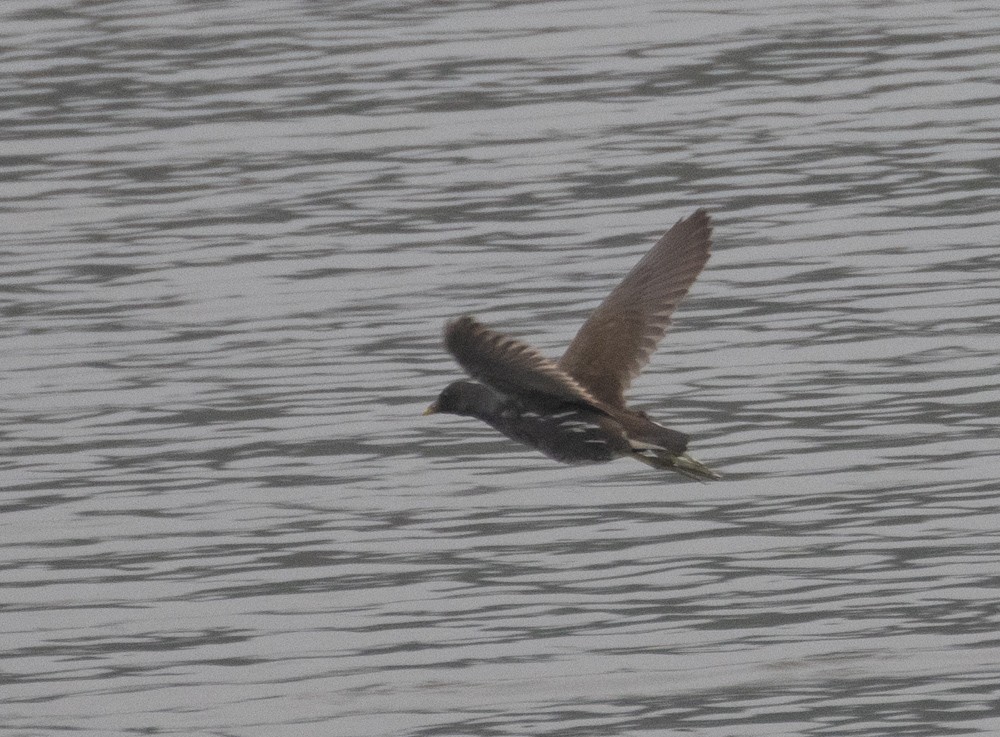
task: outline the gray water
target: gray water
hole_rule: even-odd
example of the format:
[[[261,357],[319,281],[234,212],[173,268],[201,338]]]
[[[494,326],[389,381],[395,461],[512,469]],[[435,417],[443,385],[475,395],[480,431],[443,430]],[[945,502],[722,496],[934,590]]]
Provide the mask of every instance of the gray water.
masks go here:
[[[783,3],[541,1],[530,3],[5,2],[0,13],[0,277],[3,470],[0,482],[0,731],[5,735],[547,735],[955,735],[1000,733],[1000,488],[997,481],[1000,323],[1000,15],[987,2]],[[459,371],[439,343],[444,319],[468,312],[557,356],[590,310],[668,226],[703,205],[715,218],[714,254],[630,399],[662,421],[692,435],[691,453],[727,476],[702,485],[627,462],[563,467],[469,419],[419,413]]]

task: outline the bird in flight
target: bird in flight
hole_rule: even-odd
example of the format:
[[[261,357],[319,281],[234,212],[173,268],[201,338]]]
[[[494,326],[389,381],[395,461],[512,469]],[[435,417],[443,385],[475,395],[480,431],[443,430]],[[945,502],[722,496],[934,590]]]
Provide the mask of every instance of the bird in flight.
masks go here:
[[[423,414],[447,413],[478,418],[512,439],[537,449],[555,460],[566,463],[604,462],[628,456],[657,469],[668,469],[698,480],[717,479],[721,476],[686,453],[689,437],[683,433],[657,424],[644,411],[626,407],[624,392],[646,365],[666,331],[673,312],[707,262],[711,245],[711,224],[707,211],[700,209],[668,230],[587,319],[559,361],[551,360],[526,343],[486,327],[470,315],[449,321],[444,328],[444,346],[475,381],[459,380],[448,385]]]

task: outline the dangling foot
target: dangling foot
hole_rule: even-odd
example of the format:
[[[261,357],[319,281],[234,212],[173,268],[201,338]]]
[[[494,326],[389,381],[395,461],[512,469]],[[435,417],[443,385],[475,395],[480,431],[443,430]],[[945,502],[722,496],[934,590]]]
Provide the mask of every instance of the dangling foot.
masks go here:
[[[665,454],[658,456],[648,455],[642,451],[636,451],[631,455],[636,459],[654,468],[674,471],[690,478],[704,482],[708,480],[717,480],[722,478],[721,474],[713,471],[697,460],[686,454],[673,456]]]

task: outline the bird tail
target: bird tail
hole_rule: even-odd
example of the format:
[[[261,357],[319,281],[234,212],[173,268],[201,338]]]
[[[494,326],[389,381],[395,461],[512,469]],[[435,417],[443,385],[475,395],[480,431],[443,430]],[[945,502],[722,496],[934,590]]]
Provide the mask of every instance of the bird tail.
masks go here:
[[[705,465],[685,453],[675,455],[662,451],[654,455],[654,451],[633,451],[633,457],[642,462],[654,468],[674,471],[693,479],[702,481],[722,479],[721,474],[713,471]]]

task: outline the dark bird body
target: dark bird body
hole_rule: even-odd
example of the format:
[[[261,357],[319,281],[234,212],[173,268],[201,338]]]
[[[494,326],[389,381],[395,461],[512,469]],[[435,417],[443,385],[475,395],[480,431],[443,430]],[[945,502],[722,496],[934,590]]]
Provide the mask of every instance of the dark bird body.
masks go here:
[[[671,314],[709,258],[711,227],[705,210],[699,210],[670,229],[588,318],[559,362],[552,361],[527,344],[490,329],[468,316],[448,322],[444,332],[446,348],[477,382],[459,380],[447,386],[425,414],[440,412],[476,417],[511,438],[564,463],[602,462],[630,456],[655,468],[674,470],[692,478],[713,479],[719,476],[686,454],[688,436],[652,421],[644,412],[625,407],[624,392],[648,361],[669,324]]]

